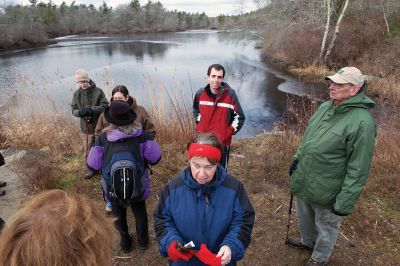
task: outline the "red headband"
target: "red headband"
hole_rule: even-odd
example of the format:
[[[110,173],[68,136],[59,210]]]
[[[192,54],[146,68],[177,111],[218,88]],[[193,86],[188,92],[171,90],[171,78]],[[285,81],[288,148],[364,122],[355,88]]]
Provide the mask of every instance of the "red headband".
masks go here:
[[[193,143],[191,143],[189,149],[188,153],[189,155],[189,161],[192,157],[196,156],[205,157],[212,159],[213,159],[218,162],[220,162],[221,156],[221,150],[215,147],[203,144]]]

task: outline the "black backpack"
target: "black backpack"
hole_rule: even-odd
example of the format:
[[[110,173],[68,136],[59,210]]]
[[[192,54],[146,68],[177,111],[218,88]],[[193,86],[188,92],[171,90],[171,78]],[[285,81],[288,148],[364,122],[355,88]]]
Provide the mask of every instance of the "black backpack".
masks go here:
[[[140,151],[140,137],[123,139],[115,142],[108,141],[105,134],[100,135],[100,139],[104,144],[104,166],[102,170],[102,175],[107,186],[106,191],[112,202],[126,207],[130,202],[141,200],[144,194],[147,182],[146,178],[144,161]]]

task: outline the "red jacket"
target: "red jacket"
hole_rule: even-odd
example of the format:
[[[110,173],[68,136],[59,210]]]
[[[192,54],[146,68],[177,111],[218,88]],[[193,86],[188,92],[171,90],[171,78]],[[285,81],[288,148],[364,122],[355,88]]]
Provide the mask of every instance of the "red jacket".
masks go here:
[[[235,91],[226,84],[222,82],[220,92],[216,95],[212,94],[209,85],[198,90],[194,98],[193,107],[193,112],[196,123],[196,132],[205,132],[203,133],[213,132],[220,140],[223,146],[229,146],[231,143],[232,135],[236,134],[241,128],[243,125],[245,120],[245,116],[239,102]]]

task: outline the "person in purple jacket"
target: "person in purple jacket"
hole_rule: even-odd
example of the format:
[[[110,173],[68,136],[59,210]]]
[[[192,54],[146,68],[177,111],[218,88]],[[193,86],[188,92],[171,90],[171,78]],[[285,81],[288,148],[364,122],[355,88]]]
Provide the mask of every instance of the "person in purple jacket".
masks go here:
[[[106,119],[110,124],[109,130],[101,134],[96,140],[90,151],[87,162],[90,167],[96,170],[103,170],[102,184],[105,191],[107,190],[107,186],[104,177],[105,168],[108,164],[112,156],[106,152],[105,145],[106,142],[115,143],[132,138],[137,138],[140,144],[140,153],[145,165],[154,165],[158,163],[161,158],[161,151],[156,141],[152,140],[149,134],[141,129],[135,127],[134,122],[136,115],[128,103],[121,101],[113,101],[105,110],[104,114]],[[140,250],[146,250],[149,246],[148,223],[147,213],[145,201],[149,196],[150,192],[150,180],[148,167],[146,167],[146,187],[142,199],[138,201],[131,201],[130,205],[136,221],[136,234]],[[120,245],[123,252],[130,252],[132,247],[132,238],[127,224],[126,213],[126,207],[111,199],[112,205],[112,213],[117,218],[114,224],[121,237]]]

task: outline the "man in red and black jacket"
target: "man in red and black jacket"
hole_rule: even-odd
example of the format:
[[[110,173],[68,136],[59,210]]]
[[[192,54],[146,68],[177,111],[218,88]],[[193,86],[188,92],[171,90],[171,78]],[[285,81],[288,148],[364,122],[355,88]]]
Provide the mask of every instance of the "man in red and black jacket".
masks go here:
[[[237,134],[243,125],[245,120],[245,116],[241,107],[237,96],[235,92],[228,84],[223,82],[225,74],[225,70],[223,66],[218,64],[209,65],[207,72],[207,76],[209,84],[205,87],[198,90],[194,98],[193,107],[193,112],[196,123],[196,132],[205,132],[203,133],[213,132],[219,139],[223,146],[223,152],[220,164],[227,170],[227,166],[229,157],[229,150],[232,138],[232,135]]]

